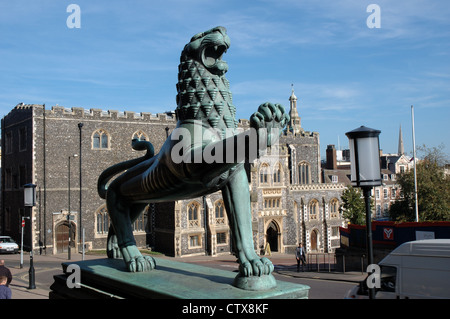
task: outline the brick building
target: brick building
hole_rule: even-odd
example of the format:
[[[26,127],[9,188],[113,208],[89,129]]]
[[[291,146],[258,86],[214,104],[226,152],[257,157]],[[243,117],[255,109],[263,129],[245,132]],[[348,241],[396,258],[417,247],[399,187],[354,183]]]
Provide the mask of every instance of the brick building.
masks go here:
[[[87,249],[105,249],[109,220],[104,201],[97,195],[97,179],[102,171],[113,164],[144,155],[131,149],[132,137],[151,141],[157,152],[176,125],[176,119],[173,113],[156,114],[112,111],[54,106],[47,110],[44,105],[29,105],[19,104],[2,119],[2,190],[0,220],[0,232],[19,240],[21,216],[31,216],[31,222],[26,221],[24,247],[36,249],[46,247],[45,253],[53,254],[67,251],[70,228],[75,252],[80,249],[83,228]],[[271,251],[291,253],[301,240],[308,251],[330,252],[339,246],[339,228],[344,222],[340,214],[340,196],[345,186],[341,183],[323,183],[320,163],[319,133],[304,131],[297,110],[297,99],[293,92],[289,99],[291,120],[280,140],[279,149],[249,165],[248,172],[251,195],[253,228],[255,250],[259,251],[270,246]],[[203,197],[160,204],[150,204],[145,212],[133,225],[138,246],[149,246],[158,251],[177,256],[200,254],[216,255],[230,252],[232,248],[227,218],[220,192]],[[37,185],[37,206],[26,209],[23,204],[23,184],[32,183]],[[246,129],[249,124],[247,120],[240,120],[239,125]]]

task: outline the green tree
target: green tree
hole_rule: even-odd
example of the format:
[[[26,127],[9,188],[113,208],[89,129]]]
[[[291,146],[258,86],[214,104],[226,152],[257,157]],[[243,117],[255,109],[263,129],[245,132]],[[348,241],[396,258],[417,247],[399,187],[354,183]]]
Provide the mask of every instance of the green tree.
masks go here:
[[[342,207],[343,213],[343,217],[348,220],[353,224],[364,225],[365,223],[365,204],[363,196],[362,198],[362,193],[360,189],[349,186],[343,193],[341,196],[341,199],[343,203]]]
[[[442,151],[442,146],[430,149],[423,146],[418,149],[424,154],[424,159],[418,162],[416,167],[417,179],[417,193],[418,201],[419,221],[450,221],[450,177],[444,173],[443,165],[446,161]],[[414,169],[399,175],[397,180],[401,188],[401,198],[391,205],[389,214],[392,220],[401,221],[415,221],[415,198],[414,175]]]

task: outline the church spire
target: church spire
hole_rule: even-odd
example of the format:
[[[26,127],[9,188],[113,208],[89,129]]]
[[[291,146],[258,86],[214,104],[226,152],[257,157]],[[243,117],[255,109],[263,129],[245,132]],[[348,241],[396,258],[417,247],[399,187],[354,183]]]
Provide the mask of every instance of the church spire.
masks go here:
[[[290,106],[290,110],[289,114],[290,116],[290,120],[288,124],[288,131],[289,131],[295,134],[300,132],[301,130],[301,119],[298,114],[297,107],[297,98],[294,93],[293,83],[292,86],[292,92],[290,98],[289,96]]]
[[[404,149],[402,133],[401,126],[400,124],[399,135],[398,150],[398,154],[399,156],[404,155]]]

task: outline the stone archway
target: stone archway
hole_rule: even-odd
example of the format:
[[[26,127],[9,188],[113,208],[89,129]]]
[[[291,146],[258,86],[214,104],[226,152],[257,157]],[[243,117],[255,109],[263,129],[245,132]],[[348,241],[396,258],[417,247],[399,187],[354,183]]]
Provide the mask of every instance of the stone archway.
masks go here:
[[[272,220],[268,225],[267,227],[266,234],[266,241],[270,246],[270,250],[273,252],[278,252],[280,247],[279,246],[279,236],[280,232],[279,227],[276,221]]]
[[[70,238],[72,243],[72,248],[75,242],[76,244],[76,227],[74,223],[71,223],[71,228],[68,221],[64,221],[56,226],[55,229],[55,239],[56,253],[64,253],[68,251],[69,243],[69,233],[71,229],[71,234]]]

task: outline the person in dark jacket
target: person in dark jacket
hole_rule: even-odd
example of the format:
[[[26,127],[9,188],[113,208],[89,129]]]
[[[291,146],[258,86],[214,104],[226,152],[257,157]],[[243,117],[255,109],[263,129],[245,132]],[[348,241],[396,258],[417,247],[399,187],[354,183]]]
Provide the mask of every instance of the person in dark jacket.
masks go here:
[[[6,286],[8,287],[12,280],[12,275],[10,271],[5,265],[5,264],[4,260],[0,260],[0,276],[5,276],[7,279]]]
[[[10,288],[6,286],[7,281],[7,277],[5,276],[0,276],[0,299],[11,299],[12,294]]]
[[[296,249],[297,270],[297,272],[299,272],[300,266],[300,261],[302,264],[302,271],[304,271],[304,269],[303,268],[306,263],[306,253],[300,242],[299,245]]]

